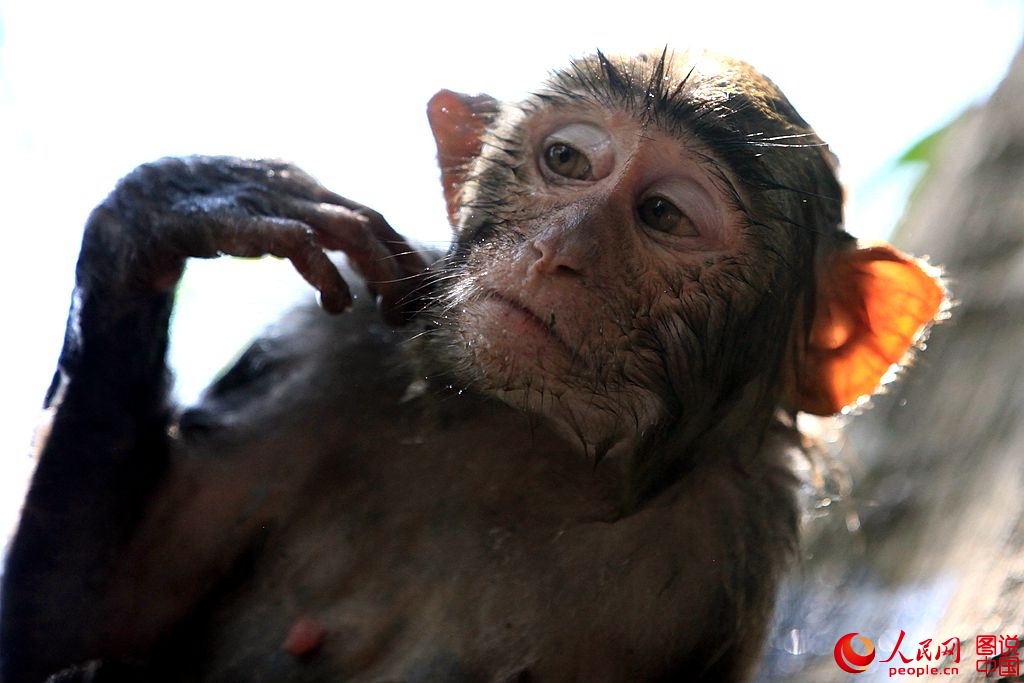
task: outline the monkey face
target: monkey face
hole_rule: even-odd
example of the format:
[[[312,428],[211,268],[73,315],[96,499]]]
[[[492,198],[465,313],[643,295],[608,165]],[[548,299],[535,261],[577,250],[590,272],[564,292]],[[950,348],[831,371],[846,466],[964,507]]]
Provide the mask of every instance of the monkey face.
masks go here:
[[[623,59],[595,55],[554,74],[543,89],[520,105],[500,105],[491,98],[439,93],[431,106],[449,212],[457,240],[437,278],[441,293],[433,310],[445,370],[458,384],[492,394],[526,411],[549,416],[598,454],[619,443],[627,448],[681,426],[694,434],[758,404],[758,415],[771,415],[777,407],[804,407],[820,413],[839,409],[857,393],[842,391],[843,400],[808,402],[801,387],[849,383],[827,363],[805,362],[805,349],[813,347],[812,323],[832,329],[834,296],[815,302],[819,294],[851,286],[833,282],[844,270],[826,267],[823,287],[814,265],[854,251],[852,238],[842,230],[841,194],[831,153],[771,81],[741,62],[705,54],[667,53]],[[860,354],[829,348],[823,356],[861,358]]]
[[[519,111],[514,128],[518,142],[513,161],[486,149],[466,207],[492,205],[488,213],[464,210],[466,220],[452,264],[460,273],[445,296],[444,324],[451,327],[463,380],[520,407],[552,417],[590,447],[602,450],[619,443],[631,445],[661,422],[678,415],[682,406],[706,400],[701,352],[709,334],[725,333],[714,311],[740,312],[767,283],[751,255],[745,217],[727,174],[697,142],[643,122],[626,111],[579,104]],[[511,199],[491,199],[491,192]]]

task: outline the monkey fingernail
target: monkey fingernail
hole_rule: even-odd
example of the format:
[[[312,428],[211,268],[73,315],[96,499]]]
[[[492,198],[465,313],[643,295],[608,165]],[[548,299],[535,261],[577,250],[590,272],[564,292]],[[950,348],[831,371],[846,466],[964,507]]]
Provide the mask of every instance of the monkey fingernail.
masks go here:
[[[317,299],[321,308],[327,312],[333,314],[338,314],[350,311],[352,307],[352,298],[349,293],[339,290],[331,290],[327,291],[321,290],[317,290]]]

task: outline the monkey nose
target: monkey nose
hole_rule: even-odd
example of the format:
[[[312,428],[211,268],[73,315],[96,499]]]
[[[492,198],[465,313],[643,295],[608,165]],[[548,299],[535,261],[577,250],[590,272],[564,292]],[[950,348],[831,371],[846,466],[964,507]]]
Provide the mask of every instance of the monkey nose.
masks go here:
[[[610,256],[614,257],[616,235],[621,233],[623,217],[621,207],[614,197],[601,196],[583,199],[564,207],[548,218],[544,224],[526,234],[533,233],[528,240],[531,259],[531,270],[547,275],[559,275],[586,276],[601,267],[600,263]]]
[[[533,259],[529,268],[541,275],[566,275],[578,277],[584,275],[591,266],[595,256],[592,241],[581,230],[548,229],[530,241],[531,255]]]

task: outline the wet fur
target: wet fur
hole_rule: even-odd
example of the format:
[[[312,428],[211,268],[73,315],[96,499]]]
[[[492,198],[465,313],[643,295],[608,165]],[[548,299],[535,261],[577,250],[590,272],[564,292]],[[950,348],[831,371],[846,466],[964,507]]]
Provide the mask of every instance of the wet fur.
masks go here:
[[[196,407],[172,416],[163,379],[169,294],[125,294],[124,283],[107,286],[106,243],[145,209],[145,199],[114,193],[128,207],[100,220],[83,247],[79,288],[52,402],[56,412],[4,578],[0,649],[5,682],[37,681],[68,666],[65,680],[86,680],[90,666],[139,680],[726,680],[746,677],[757,660],[780,574],[796,543],[797,516],[788,458],[801,447],[778,385],[785,361],[806,332],[815,252],[840,239],[840,195],[828,152],[770,82],[740,63],[684,53],[615,61],[598,54],[556,75],[543,90],[496,122],[471,173],[455,243],[426,286],[427,306],[407,331],[395,332],[364,308],[339,320],[297,311],[243,356]],[[514,191],[524,141],[515,123],[545,107],[564,107],[581,98],[634,113],[648,125],[676,133],[714,165],[744,216],[745,253],[672,278],[621,297],[625,280],[594,281],[593,289],[608,300],[609,335],[578,346],[577,370],[566,378],[535,377],[519,387],[495,386],[470,355],[458,310],[479,296],[479,269],[516,249],[522,238],[507,227],[524,207]],[[563,399],[620,415],[636,433],[636,448],[623,457],[608,457],[610,444],[577,428],[576,441],[551,430],[544,415]],[[313,614],[328,633],[322,649],[306,659],[291,658],[280,648],[291,624]]]

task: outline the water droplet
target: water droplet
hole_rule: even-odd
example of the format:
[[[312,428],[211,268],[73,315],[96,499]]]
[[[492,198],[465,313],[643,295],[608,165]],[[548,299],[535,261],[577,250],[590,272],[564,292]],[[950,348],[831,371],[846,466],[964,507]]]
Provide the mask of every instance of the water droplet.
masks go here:
[[[788,653],[794,655],[799,655],[804,654],[807,650],[804,636],[801,629],[791,629],[788,633],[783,636],[782,649]]]

